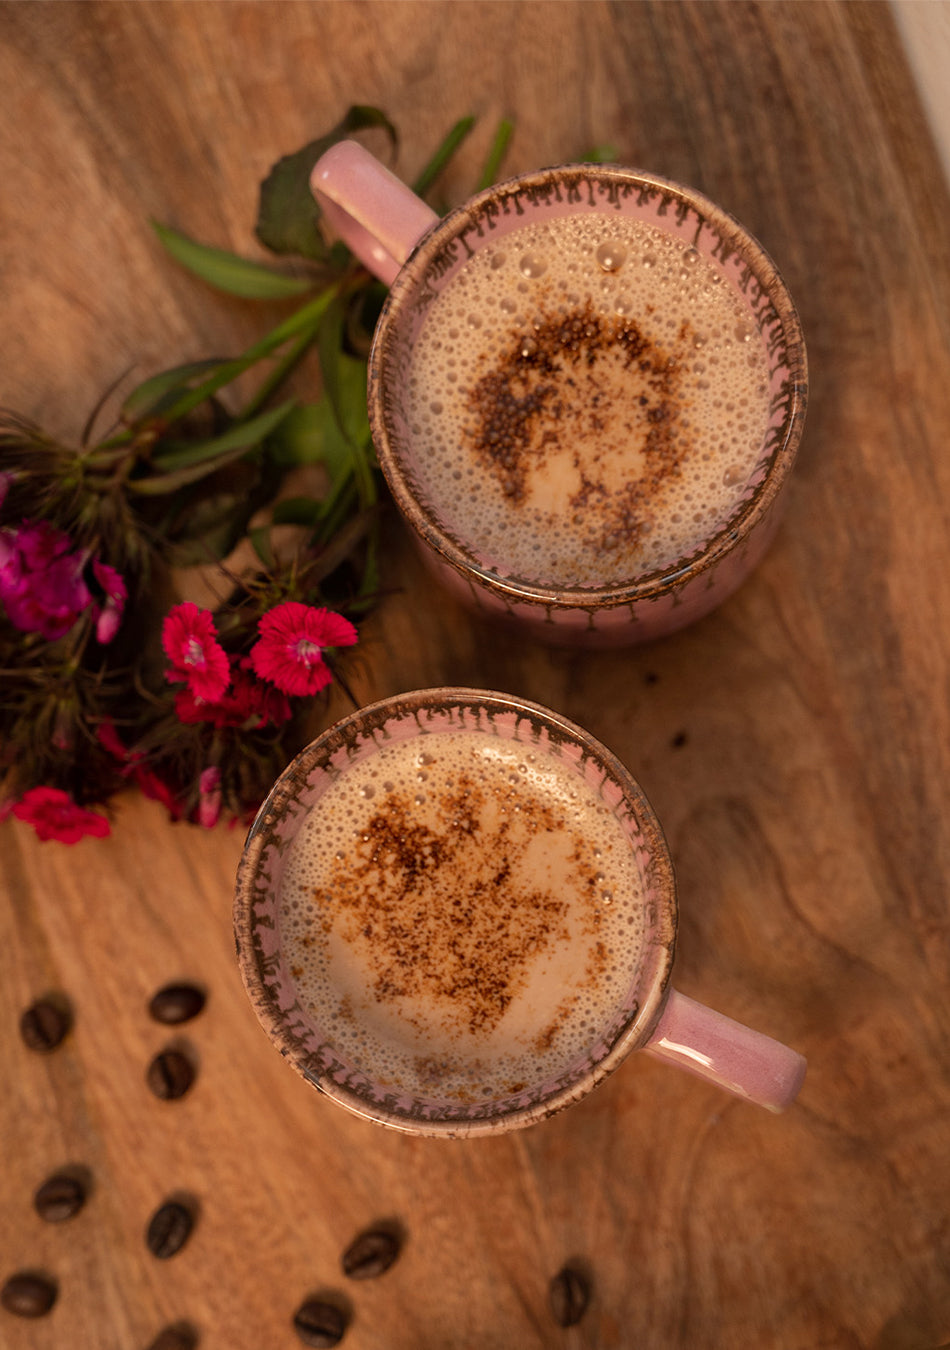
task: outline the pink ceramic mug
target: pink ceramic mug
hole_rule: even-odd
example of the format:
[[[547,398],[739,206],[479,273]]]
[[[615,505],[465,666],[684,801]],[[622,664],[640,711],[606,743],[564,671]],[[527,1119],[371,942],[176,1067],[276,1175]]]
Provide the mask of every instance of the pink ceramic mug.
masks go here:
[[[642,791],[619,761],[582,729],[542,707],[499,693],[443,688],[395,696],[350,715],[306,748],[277,781],[249,833],[237,881],[234,916],[240,970],[261,1023],[280,1052],[308,1081],[339,1104],[383,1125],[418,1134],[454,1137],[502,1132],[537,1122],[582,1098],[636,1049],[657,1056],[775,1112],[792,1103],[804,1078],[805,1061],[797,1052],[678,993],[670,983],[678,915],[673,872],[662,830]]]
[[[759,245],[730,215],[696,192],[651,175],[613,166],[575,164],[524,175],[487,190],[441,219],[356,142],[341,142],[319,159],[310,181],[327,223],[391,290],[377,328],[369,369],[369,412],[378,458],[395,499],[441,581],[463,601],[556,643],[619,645],[660,637],[709,612],[735,589],[762,557],[773,536],[804,423],[807,361],[798,316],[778,271]]]

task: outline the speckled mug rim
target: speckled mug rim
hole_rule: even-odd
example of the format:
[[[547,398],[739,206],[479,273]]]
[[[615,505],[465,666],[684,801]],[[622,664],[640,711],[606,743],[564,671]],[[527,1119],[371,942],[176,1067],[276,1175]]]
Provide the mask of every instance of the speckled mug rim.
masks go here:
[[[677,904],[672,865],[662,828],[640,786],[616,756],[581,727],[540,704],[494,691],[448,687],[414,691],[380,700],[340,720],[305,748],[278,777],[249,831],[237,874],[233,916],[238,964],[245,988],[265,1032],[293,1068],[316,1088],[356,1115],[400,1131],[439,1137],[466,1137],[503,1132],[537,1123],[587,1095],[634,1050],[646,1043],[661,1013],[671,977],[677,922]],[[462,717],[469,710],[478,719],[508,714],[541,727],[553,745],[577,747],[580,765],[589,762],[603,772],[603,783],[616,785],[648,853],[649,895],[645,900],[652,937],[645,945],[629,988],[637,992],[632,1010],[617,1015],[609,1042],[557,1092],[520,1106],[511,1097],[438,1117],[386,1106],[385,1094],[357,1092],[324,1065],[318,1069],[294,1028],[300,1024],[300,1004],[281,1007],[275,988],[274,957],[263,952],[262,933],[279,924],[271,871],[283,839],[280,832],[315,776],[335,763],[341,770],[359,742],[365,744],[394,719],[415,719],[424,736],[423,718],[443,708]],[[297,825],[306,816],[309,806],[297,812]]]
[[[711,570],[738,547],[769,517],[794,464],[803,429],[807,398],[807,360],[800,319],[778,268],[759,242],[734,216],[697,190],[639,169],[597,164],[565,164],[517,176],[486,189],[448,213],[420,239],[392,285],[378,320],[368,364],[368,399],[370,424],[379,462],[398,507],[416,533],[445,565],[507,605],[535,605],[539,612],[612,609],[657,600]],[[565,587],[537,584],[499,575],[481,564],[464,543],[443,528],[417,496],[391,435],[385,402],[388,369],[399,340],[399,327],[433,268],[437,277],[448,268],[450,251],[459,241],[471,252],[466,236],[484,237],[495,215],[518,209],[518,197],[562,192],[564,202],[578,201],[586,187],[592,203],[593,184],[602,185],[607,195],[633,191],[660,196],[659,215],[695,212],[698,238],[703,228],[711,228],[726,259],[738,253],[747,267],[747,284],[758,284],[782,340],[783,365],[788,371],[780,429],[767,455],[761,457],[765,477],[701,549],[673,564],[610,587]]]

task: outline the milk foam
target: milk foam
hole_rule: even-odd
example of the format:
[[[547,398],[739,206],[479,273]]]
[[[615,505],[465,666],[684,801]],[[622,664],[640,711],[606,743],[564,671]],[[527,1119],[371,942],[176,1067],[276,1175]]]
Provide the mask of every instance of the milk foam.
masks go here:
[[[343,1057],[377,1081],[414,1094],[469,1101],[497,1098],[554,1078],[588,1051],[620,1006],[643,946],[642,887],[628,838],[616,816],[574,769],[550,752],[481,732],[437,733],[384,747],[380,754],[349,767],[311,811],[288,852],[281,887],[281,939],[302,1005]]]
[[[433,302],[413,350],[406,409],[420,489],[447,530],[497,574],[554,587],[589,587],[623,583],[694,554],[735,512],[761,452],[769,416],[769,368],[764,345],[742,302],[711,260],[648,223],[623,217],[578,215],[526,225],[480,250]]]

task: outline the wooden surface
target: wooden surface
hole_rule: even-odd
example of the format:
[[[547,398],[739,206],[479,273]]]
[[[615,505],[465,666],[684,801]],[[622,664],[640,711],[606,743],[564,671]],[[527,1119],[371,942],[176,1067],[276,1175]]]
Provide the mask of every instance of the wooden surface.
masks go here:
[[[719,612],[685,634],[633,653],[565,656],[494,635],[425,586],[396,528],[388,544],[387,573],[400,586],[366,626],[351,676],[359,699],[455,681],[539,699],[590,728],[640,777],[667,829],[681,888],[680,988],[806,1052],[811,1069],[798,1105],[775,1118],[660,1064],[636,1057],[583,1104],[536,1129],[503,1139],[455,1144],[405,1138],[352,1119],[295,1078],[259,1032],[233,964],[229,909],[240,834],[169,825],[154,803],[124,801],[111,838],[66,849],[9,820],[0,827],[0,1279],[23,1266],[53,1273],[61,1292],[50,1316],[27,1323],[0,1311],[0,1345],[15,1350],[142,1350],[167,1322],[189,1321],[208,1350],[294,1347],[291,1314],[308,1293],[337,1290],[353,1309],[345,1346],[403,1350],[617,1347],[632,1350],[930,1350],[950,1341],[950,1036],[948,588],[950,200],[884,5],[793,3],[145,3],[5,4],[0,9],[0,396],[55,431],[76,436],[96,395],[132,363],[142,377],[163,365],[238,348],[263,331],[260,311],[205,290],[163,257],[146,227],[149,215],[250,255],[258,184],[274,160],[328,128],[355,101],[383,106],[404,133],[397,168],[412,177],[455,117],[474,112],[480,125],[444,188],[449,200],[466,194],[500,115],[518,123],[507,169],[531,169],[612,141],[623,160],[696,185],[741,217],[778,261],[800,308],[811,354],[811,409],[785,527],[760,572]],[[207,1011],[181,1031],[200,1063],[196,1086],[181,1102],[157,1102],[143,1082],[147,1062],[171,1037],[145,1014],[157,986],[184,976],[208,989]],[[357,1231],[381,1218],[400,1222],[408,1235],[400,1262],[378,1281],[348,1282],[338,1258]],[[22,1008],[49,989],[69,995],[76,1027],[54,1055],[30,1054],[16,1031]],[[32,1210],[33,1191],[58,1165],[88,1167],[95,1185],[87,1208],[67,1224],[44,1224]],[[190,1245],[166,1263],[148,1255],[143,1230],[157,1204],[181,1192],[201,1207]],[[547,1311],[547,1281],[570,1258],[587,1264],[595,1294],[584,1321],[563,1332]]]

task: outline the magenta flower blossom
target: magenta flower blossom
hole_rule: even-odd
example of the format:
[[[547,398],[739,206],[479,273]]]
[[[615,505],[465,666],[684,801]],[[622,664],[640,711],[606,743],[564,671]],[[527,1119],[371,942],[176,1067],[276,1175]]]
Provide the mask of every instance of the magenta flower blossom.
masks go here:
[[[222,802],[221,773],[217,766],[208,766],[202,772],[199,779],[199,799],[198,816],[199,824],[205,828],[211,828],[216,824],[220,814]]]
[[[185,602],[174,607],[165,618],[162,631],[163,648],[171,663],[171,669],[165,674],[171,681],[185,681],[192,694],[205,702],[214,703],[223,695],[230,682],[230,669],[227,655],[217,639],[213,616],[210,611],[199,609],[193,602]]]
[[[341,615],[294,601],[285,601],[264,614],[258,624],[259,637],[250,654],[251,665],[259,677],[270,682],[290,696],[312,696],[332,682],[332,673],[323,658],[325,649],[356,644],[358,637],[356,627]]]
[[[96,737],[98,742],[118,763],[127,766],[131,765],[133,757],[119,735],[114,722],[107,717],[96,727]],[[122,773],[126,773],[130,770],[126,768]]]
[[[102,591],[103,601],[94,600],[85,576],[89,553],[72,549],[69,537],[44,521],[26,522],[14,530],[0,530],[0,600],[11,623],[21,631],[38,633],[51,642],[66,635],[81,615],[90,609],[96,619],[96,638],[103,645],[113,639],[120,624],[127,594],[124,580],[114,568],[96,559],[91,560],[94,586]]]
[[[91,596],[83,577],[85,556],[72,551],[70,538],[44,521],[25,523],[15,530],[0,530],[0,599],[11,623],[22,632],[37,632],[50,642],[64,636],[91,602]]]
[[[95,579],[105,598],[101,604],[97,604],[96,637],[99,643],[105,645],[113,640],[121,623],[127,597],[127,590],[124,580],[118,571],[109,565],[93,559],[92,568]]]
[[[132,765],[132,774],[134,782],[147,799],[157,801],[166,808],[172,821],[177,822],[183,818],[185,807],[176,794],[174,787],[155,772],[136,761]]]
[[[115,724],[107,720],[101,723],[97,730],[97,741],[123,766],[122,773],[123,778],[131,777],[146,798],[159,801],[167,809],[172,820],[178,822],[184,815],[184,806],[176,795],[174,788],[151,769],[144,765],[142,752],[128,749],[119,736]]]
[[[59,789],[40,786],[28,791],[11,809],[15,817],[33,826],[40,840],[54,839],[66,844],[74,844],[87,835],[106,838],[110,833],[109,821],[99,813],[82,808],[65,792]]]
[[[292,717],[292,709],[286,696],[272,685],[260,682],[247,668],[250,664],[248,658],[242,658],[232,669],[232,684],[216,702],[212,703],[199,699],[186,687],[177,692],[175,698],[175,711],[182,724],[190,725],[205,722],[219,728],[255,728],[280,727]]]

